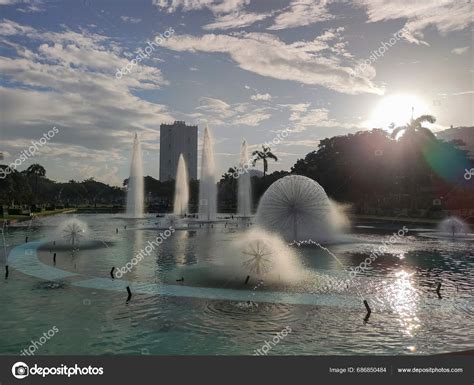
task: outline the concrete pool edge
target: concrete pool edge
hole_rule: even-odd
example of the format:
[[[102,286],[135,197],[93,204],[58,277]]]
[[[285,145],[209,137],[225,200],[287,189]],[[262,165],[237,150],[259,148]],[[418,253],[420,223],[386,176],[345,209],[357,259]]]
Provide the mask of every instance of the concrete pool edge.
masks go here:
[[[45,264],[38,259],[37,250],[45,242],[36,241],[15,246],[10,252],[6,262],[13,268],[27,275],[44,280],[51,281],[63,280],[74,277],[81,277],[85,279],[70,281],[70,284],[77,287],[121,292],[125,292],[127,285],[131,288],[132,292],[138,294],[193,298],[214,300],[247,301],[267,303],[299,305],[328,306],[350,308],[362,308],[360,301],[352,296],[333,294],[329,295],[325,294],[292,293],[228,289],[222,288],[198,287],[162,284],[142,283],[116,279],[97,277],[88,277],[83,275],[62,270]]]

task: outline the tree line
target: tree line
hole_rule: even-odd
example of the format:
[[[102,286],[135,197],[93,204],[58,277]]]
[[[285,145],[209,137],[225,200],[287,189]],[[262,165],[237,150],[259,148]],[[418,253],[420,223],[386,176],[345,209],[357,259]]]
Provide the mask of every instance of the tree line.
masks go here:
[[[308,153],[304,158],[298,159],[289,171],[278,171],[268,174],[268,160],[278,162],[278,158],[267,145],[254,152],[254,164],[262,160],[263,174],[251,176],[253,201],[256,205],[262,195],[273,182],[289,174],[303,175],[318,181],[333,200],[351,204],[355,213],[364,214],[393,215],[403,210],[408,213],[428,216],[446,207],[474,208],[473,186],[463,177],[466,169],[473,168],[473,161],[462,147],[463,143],[459,141],[446,142],[436,138],[431,131],[423,126],[423,122],[434,122],[434,118],[428,115],[413,119],[407,126],[394,128],[391,134],[381,128],[323,139],[315,150]],[[95,207],[107,205],[122,209],[126,200],[126,186],[128,181],[124,180],[123,187],[110,186],[90,178],[82,181],[56,182],[47,178],[45,169],[38,163],[21,172],[15,170],[5,178],[0,180],[0,204],[9,206],[18,205],[68,207],[88,206]],[[174,181],[161,182],[147,175],[145,179],[145,198],[150,212],[168,212],[172,210],[174,191]],[[237,190],[238,180],[235,176],[235,170],[231,167],[218,182],[219,212],[235,212],[237,207]],[[198,205],[199,186],[197,181],[190,181],[190,212],[195,212]]]

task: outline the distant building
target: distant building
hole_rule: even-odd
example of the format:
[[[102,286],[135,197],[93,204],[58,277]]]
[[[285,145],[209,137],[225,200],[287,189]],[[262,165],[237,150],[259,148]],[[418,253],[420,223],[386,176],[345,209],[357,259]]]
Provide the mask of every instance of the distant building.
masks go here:
[[[176,121],[172,124],[161,124],[160,129],[160,181],[175,180],[179,156],[182,153],[187,166],[188,178],[197,180],[197,162],[198,140],[198,126],[187,126],[184,121]]]

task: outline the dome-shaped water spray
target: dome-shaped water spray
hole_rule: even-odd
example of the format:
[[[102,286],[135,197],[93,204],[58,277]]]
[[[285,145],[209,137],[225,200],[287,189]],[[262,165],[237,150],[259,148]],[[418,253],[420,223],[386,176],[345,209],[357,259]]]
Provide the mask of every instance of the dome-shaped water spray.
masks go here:
[[[437,229],[438,232],[450,236],[454,237],[462,235],[467,235],[470,231],[469,225],[460,219],[456,217],[449,217],[440,222]]]
[[[262,197],[258,207],[256,223],[265,229],[280,234],[286,241],[303,241],[311,239],[315,241],[328,241],[334,238],[336,227],[332,222],[333,215],[330,201],[323,188],[315,181],[304,176],[296,175],[291,175],[278,180],[269,187]]]

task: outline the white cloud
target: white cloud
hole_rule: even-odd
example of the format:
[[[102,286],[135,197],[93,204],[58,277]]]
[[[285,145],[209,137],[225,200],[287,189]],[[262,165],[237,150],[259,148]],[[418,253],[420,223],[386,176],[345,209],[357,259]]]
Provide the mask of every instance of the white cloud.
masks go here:
[[[120,178],[118,174],[118,167],[105,165],[106,166],[98,165],[98,166],[78,164],[77,162],[72,162],[71,166],[77,169],[78,175],[80,176],[79,180],[83,180],[91,177],[91,175],[95,175],[99,176],[94,179],[100,182],[115,186],[119,186],[122,187],[123,181],[124,178]]]
[[[128,16],[121,16],[120,19],[126,23],[137,24],[141,22],[142,20],[140,18],[136,18]]]
[[[463,30],[469,26],[471,22],[472,16],[471,4],[467,1],[435,1],[391,0],[361,0],[357,2],[353,2],[354,6],[362,6],[366,8],[369,22],[376,22],[390,20],[403,19],[407,20],[405,26],[412,34],[404,36],[408,41],[418,44],[429,44],[423,40],[424,36],[423,32],[428,26],[433,26],[443,35],[453,31]]]
[[[471,91],[465,91],[453,93],[451,94],[454,96],[467,95],[474,94],[474,91],[470,90]]]
[[[272,96],[268,93],[264,93],[266,94],[259,94],[253,95],[251,96],[251,100],[258,101],[268,101],[272,99]]]
[[[209,30],[225,30],[230,29],[241,28],[249,26],[257,22],[265,19],[272,15],[271,13],[263,13],[259,14],[255,13],[238,12],[234,12],[216,17],[214,22],[204,25],[202,29]]]
[[[199,106],[195,109],[195,113],[189,114],[190,117],[201,122],[216,125],[226,125],[230,126],[239,125],[257,126],[262,122],[271,118],[270,108],[256,108],[252,105],[248,103],[236,103],[231,105],[219,99],[204,97],[200,97]]]
[[[322,41],[317,38],[310,42],[300,41],[291,44],[287,44],[273,35],[262,33],[241,33],[234,36],[218,34],[208,34],[198,37],[187,35],[177,35],[163,43],[163,47],[176,51],[223,53],[228,53],[235,62],[243,69],[264,76],[278,79],[295,81],[304,84],[319,85],[340,92],[348,94],[373,93],[379,94],[383,93],[383,89],[373,83],[372,79],[375,75],[374,71],[366,71],[354,77],[350,76],[356,64],[350,55],[341,55],[341,47],[335,49],[326,41]]]
[[[275,19],[273,25],[268,28],[270,30],[279,30],[309,25],[318,22],[332,19],[334,16],[330,14],[327,8],[329,1],[323,0],[313,1],[315,0],[293,0],[288,9],[279,14]]]
[[[31,33],[35,31],[34,28],[27,26],[21,25],[13,21],[7,19],[3,19],[0,23],[0,35],[4,36],[21,35],[27,34]]]
[[[272,15],[272,13],[254,13],[244,11],[244,7],[250,3],[250,0],[153,0],[153,4],[159,8],[168,12],[172,13],[178,10],[185,11],[194,11],[206,9],[211,11],[215,17],[214,21],[201,27],[206,30],[223,30],[241,28],[249,26],[258,21],[264,20]]]
[[[145,140],[157,141],[159,122],[175,120],[166,106],[146,101],[134,95],[130,90],[143,89],[156,89],[167,83],[158,68],[142,65],[138,66],[135,71],[119,80],[114,77],[115,71],[129,61],[119,56],[121,48],[107,37],[83,31],[44,32],[6,20],[0,23],[0,33],[7,37],[2,40],[17,53],[11,57],[0,56],[2,75],[15,85],[0,87],[2,126],[2,144],[15,139],[22,146],[29,145],[30,141],[40,136],[55,125],[61,132],[54,137],[56,146],[52,152],[45,151],[45,157],[57,157],[60,153],[64,157],[82,156],[89,166],[98,166],[102,162],[123,161],[122,151],[129,151],[132,132],[142,131]],[[8,41],[14,35],[22,36],[21,42],[27,41],[28,47]],[[4,149],[16,155],[15,147]]]
[[[44,8],[42,8],[43,2],[42,0],[0,0],[0,6],[5,5],[13,5],[17,4],[21,6],[26,6],[26,8],[18,8],[15,10],[21,12],[25,13],[36,12],[40,12],[44,11]]]
[[[245,5],[249,4],[251,0],[153,0],[152,3],[159,8],[171,13],[180,9],[183,11],[190,11],[201,10],[206,8],[215,14],[231,13],[232,12],[241,9]]]
[[[279,105],[288,108],[291,112],[289,120],[294,125],[289,129],[294,132],[300,132],[308,130],[306,129],[323,128],[335,128],[352,130],[356,130],[362,128],[359,125],[351,123],[341,122],[329,117],[329,110],[326,108],[310,108],[311,103],[301,103],[297,104]]]
[[[468,46],[464,47],[455,48],[450,52],[457,55],[462,55],[468,51],[470,47]]]

